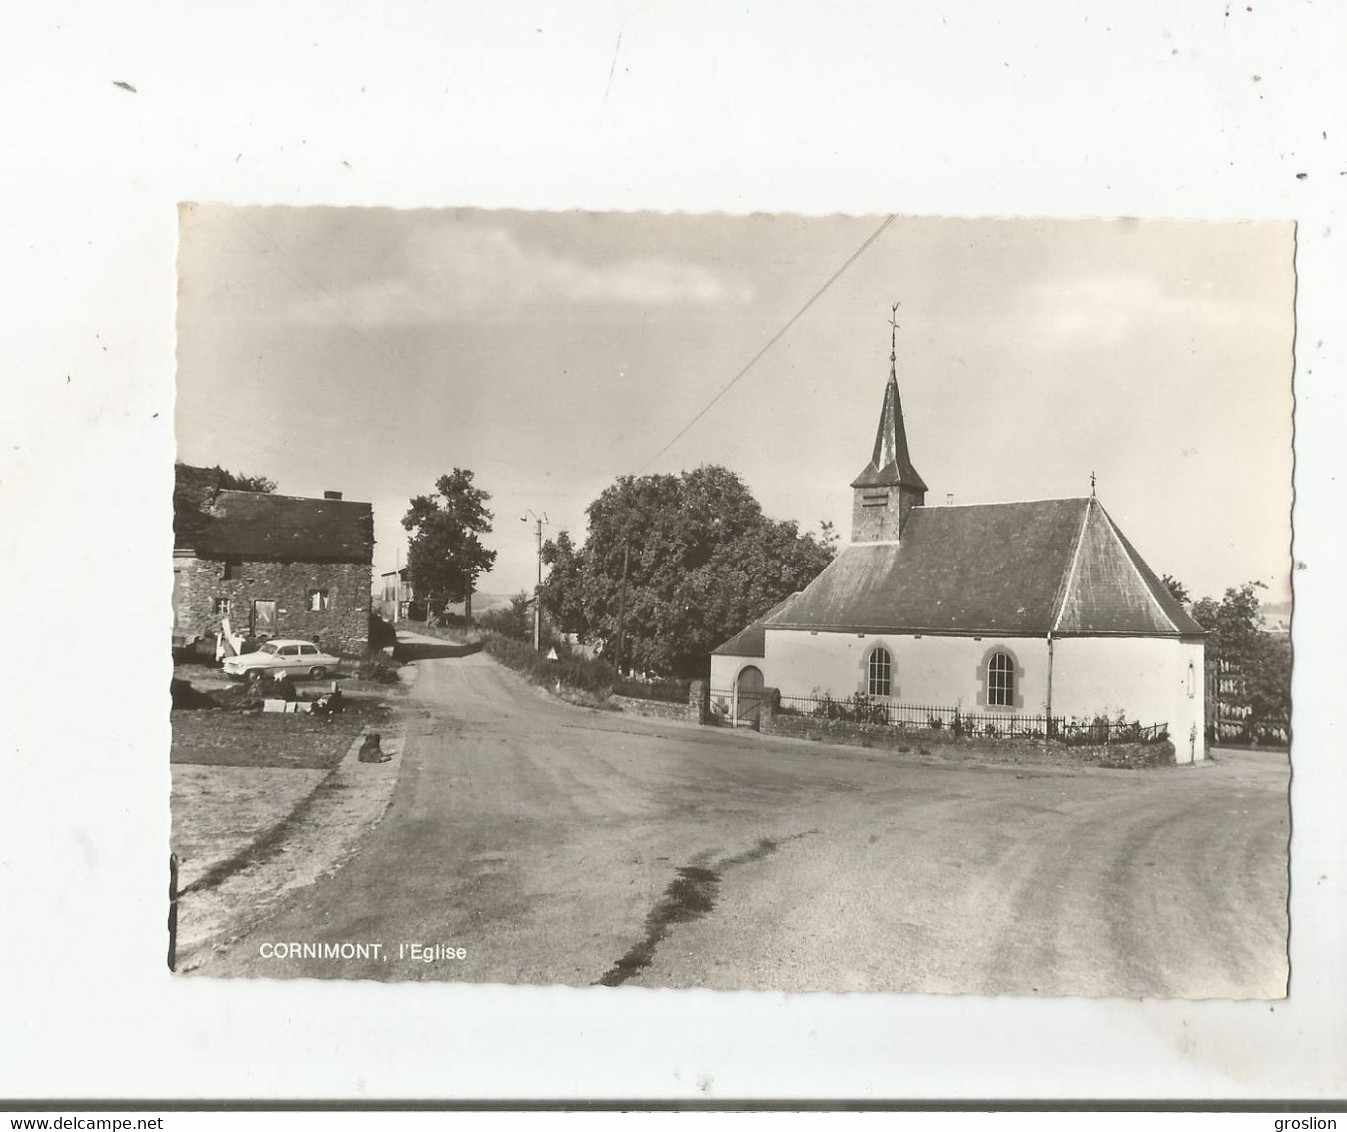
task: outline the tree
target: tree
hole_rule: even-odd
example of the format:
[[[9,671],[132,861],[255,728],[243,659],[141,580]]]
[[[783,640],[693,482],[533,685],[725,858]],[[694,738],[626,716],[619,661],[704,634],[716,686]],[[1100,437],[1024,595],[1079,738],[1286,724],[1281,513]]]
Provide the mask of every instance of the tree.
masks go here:
[[[1291,701],[1292,651],[1290,639],[1261,632],[1255,644],[1243,684],[1244,698],[1250,709],[1250,719],[1275,735],[1279,731],[1289,736],[1291,719]]]
[[[1265,588],[1261,582],[1249,582],[1237,588],[1228,588],[1221,602],[1217,603],[1213,598],[1205,597],[1193,606],[1192,616],[1209,634],[1208,645],[1213,659],[1226,661],[1242,669],[1253,654],[1256,639],[1259,635],[1258,624],[1259,604],[1256,589]]]
[[[220,485],[222,489],[236,490],[259,493],[275,493],[277,482],[267,477],[248,475],[230,471],[217,466],[214,470],[220,474]]]
[[[527,592],[522,591],[511,597],[509,608],[498,608],[489,610],[479,618],[479,623],[482,627],[519,640],[530,640],[532,635],[532,627],[530,606],[533,600]]]
[[[1263,731],[1286,731],[1290,724],[1291,643],[1260,631],[1258,626],[1260,605],[1257,594],[1264,584],[1256,581],[1227,589],[1221,602],[1207,596],[1193,606],[1193,617],[1209,634],[1207,645],[1208,657],[1238,675],[1234,705],[1246,709],[1250,738]]]
[[[1180,581],[1168,574],[1164,574],[1161,580],[1170,593],[1180,604],[1187,605],[1191,600],[1191,596],[1186,586]]]
[[[261,493],[275,493],[277,482],[267,477],[234,472],[217,465],[209,467],[190,465],[179,461],[175,465],[176,482],[180,487],[189,488],[206,485],[215,490],[237,490]]]
[[[579,550],[565,531],[544,546],[544,561],[553,567],[541,591],[544,611],[560,629],[603,644],[605,655],[615,658],[619,611],[623,612],[623,664],[662,674],[693,675],[704,671],[709,651],[814,578],[833,557],[826,527],[822,541],[811,534],[801,535],[795,523],[770,520],[739,477],[723,467],[708,465],[677,475],[624,476],[603,491],[588,509],[588,536]],[[627,561],[625,596],[622,580],[624,553]]]
[[[548,575],[540,590],[542,605],[555,627],[563,633],[582,634],[587,624],[584,604],[582,576],[583,556],[574,545],[569,533],[563,529],[554,540],[547,540],[542,549],[543,563],[549,567]]]
[[[491,496],[473,484],[473,472],[455,467],[450,474],[441,476],[436,482],[436,494],[419,496],[412,499],[401,523],[410,534],[407,565],[408,579],[416,592],[439,614],[448,603],[466,600],[474,589],[478,576],[494,564],[497,552],[485,548],[478,536],[491,533],[492,513],[485,507]]]

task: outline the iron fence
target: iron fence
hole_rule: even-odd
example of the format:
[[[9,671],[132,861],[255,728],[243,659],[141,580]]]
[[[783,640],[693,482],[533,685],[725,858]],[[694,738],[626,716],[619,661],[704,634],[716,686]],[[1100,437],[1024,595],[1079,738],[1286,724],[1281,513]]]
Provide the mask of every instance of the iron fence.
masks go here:
[[[1092,744],[1126,742],[1155,742],[1169,737],[1166,723],[1148,725],[1105,717],[1081,718],[988,711],[969,712],[959,707],[897,703],[859,694],[840,700],[827,696],[781,696],[775,710],[782,713],[834,721],[862,723],[910,731],[943,732],[966,737],[1052,739],[1066,743]]]

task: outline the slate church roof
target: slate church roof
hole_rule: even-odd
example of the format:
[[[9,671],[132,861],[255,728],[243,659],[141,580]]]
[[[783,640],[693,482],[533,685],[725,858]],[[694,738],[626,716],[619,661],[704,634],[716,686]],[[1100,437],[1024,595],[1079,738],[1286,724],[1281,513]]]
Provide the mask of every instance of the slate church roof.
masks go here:
[[[912,509],[900,543],[860,543],[849,546],[806,589],[763,619],[762,629],[998,635],[1082,635],[1187,636],[1203,632],[1139,556],[1095,497],[1029,502]]]

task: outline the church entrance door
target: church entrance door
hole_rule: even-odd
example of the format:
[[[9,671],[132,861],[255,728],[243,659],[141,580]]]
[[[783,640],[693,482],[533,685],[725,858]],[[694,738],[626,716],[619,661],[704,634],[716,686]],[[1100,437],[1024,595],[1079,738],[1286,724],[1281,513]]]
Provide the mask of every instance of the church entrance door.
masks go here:
[[[764,679],[762,672],[755,666],[746,666],[738,675],[735,691],[734,718],[735,726],[745,726],[758,729]]]

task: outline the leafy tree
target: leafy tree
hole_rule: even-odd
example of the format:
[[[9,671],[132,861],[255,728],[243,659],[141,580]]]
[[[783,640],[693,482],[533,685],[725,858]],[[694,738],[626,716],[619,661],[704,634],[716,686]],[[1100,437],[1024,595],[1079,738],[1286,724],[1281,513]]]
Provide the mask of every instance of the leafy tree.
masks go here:
[[[220,479],[220,487],[224,489],[245,491],[259,493],[275,493],[277,482],[267,477],[247,475],[230,471],[217,466],[213,470],[219,473]]]
[[[176,481],[179,487],[186,488],[198,485],[208,485],[215,490],[237,490],[261,493],[275,493],[277,482],[265,476],[237,473],[217,465],[209,467],[190,465],[180,461],[175,464]]]
[[[569,533],[563,529],[554,540],[547,540],[542,549],[543,561],[550,569],[541,589],[542,603],[552,623],[563,633],[582,633],[587,624],[583,594],[582,569],[584,561],[582,553],[574,545]]]
[[[770,520],[740,478],[726,468],[706,464],[688,473],[621,477],[588,507],[588,536],[579,550],[565,532],[544,546],[544,558],[553,568],[542,590],[543,609],[561,629],[603,644],[606,657],[615,658],[619,613],[623,611],[623,664],[662,674],[692,675],[704,670],[709,651],[815,577],[834,556],[825,528],[823,541],[811,534],[801,535],[795,523]],[[628,563],[624,603],[622,581],[624,553]]]
[[[1170,593],[1177,601],[1186,606],[1191,600],[1191,596],[1186,586],[1180,581],[1168,574],[1164,574],[1161,580]]]
[[[533,600],[525,590],[511,597],[509,608],[498,608],[490,610],[478,619],[478,623],[483,627],[519,640],[532,640],[532,627],[530,605]]]
[[[1214,659],[1227,661],[1242,669],[1253,654],[1256,639],[1259,635],[1258,620],[1260,604],[1255,590],[1265,588],[1261,582],[1249,582],[1237,588],[1228,588],[1220,603],[1207,596],[1193,606],[1192,617],[1209,632],[1208,646]]]
[[[1236,684],[1236,706],[1249,708],[1248,720],[1251,737],[1263,729],[1288,729],[1290,724],[1291,642],[1260,631],[1258,626],[1260,605],[1256,591],[1265,585],[1257,581],[1227,589],[1221,602],[1207,596],[1193,606],[1193,616],[1209,633],[1207,647],[1209,659],[1228,665],[1242,677]]]
[[[476,579],[494,564],[497,552],[485,548],[478,536],[490,533],[492,514],[486,507],[491,495],[473,484],[473,472],[455,468],[435,481],[436,494],[414,497],[401,525],[410,533],[407,564],[408,578],[418,596],[423,597],[436,612],[442,612],[445,604],[466,600],[475,587]]]
[[[1243,692],[1251,711],[1250,719],[1273,730],[1280,730],[1289,735],[1291,703],[1292,650],[1289,638],[1262,633],[1257,640],[1246,673]]]

